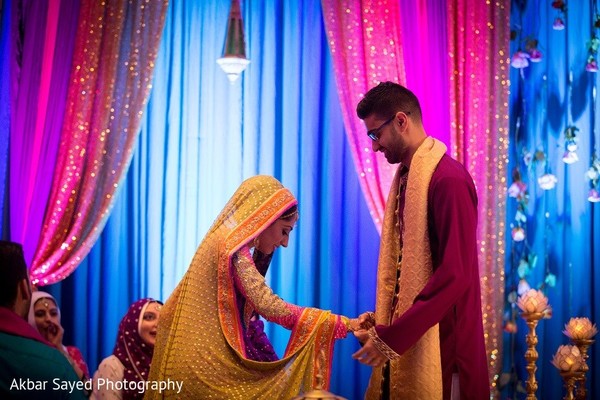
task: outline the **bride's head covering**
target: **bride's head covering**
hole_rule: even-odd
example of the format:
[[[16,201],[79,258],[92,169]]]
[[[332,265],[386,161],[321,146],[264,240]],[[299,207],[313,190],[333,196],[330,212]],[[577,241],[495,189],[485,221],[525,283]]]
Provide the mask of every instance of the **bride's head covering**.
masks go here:
[[[30,325],[37,329],[38,329],[37,324],[35,318],[35,305],[40,299],[44,299],[46,298],[52,300],[57,309],[58,313],[58,321],[61,322],[61,316],[60,309],[56,300],[52,295],[46,292],[42,291],[33,291],[28,316],[28,321]]]
[[[297,201],[290,191],[284,187],[278,180],[271,176],[259,175],[245,180],[236,191],[221,212],[213,224],[206,238],[219,230],[226,235],[225,241],[227,252],[230,256],[243,245],[251,241],[293,206],[297,205]]]

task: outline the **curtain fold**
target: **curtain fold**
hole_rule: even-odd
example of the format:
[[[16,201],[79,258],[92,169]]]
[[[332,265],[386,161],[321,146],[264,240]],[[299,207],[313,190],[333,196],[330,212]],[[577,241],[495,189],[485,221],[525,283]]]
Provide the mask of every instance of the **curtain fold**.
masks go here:
[[[10,62],[11,58],[10,53],[11,31],[12,0],[5,0],[0,5],[0,233],[0,238],[5,239],[9,230],[4,227],[9,224],[7,193],[9,164],[9,146],[10,112],[11,108],[10,101]]]
[[[10,60],[11,97],[10,158],[8,194],[10,199],[10,239],[22,243],[28,265],[30,265],[37,243],[49,193],[51,181],[48,177],[54,169],[67,88],[74,34],[76,29],[79,2],[71,0],[39,1],[16,0],[12,8],[12,34]],[[61,29],[56,29],[60,22]]]
[[[154,2],[137,2],[119,1],[100,3],[93,0],[84,0],[81,4],[65,113],[50,195],[44,218],[38,246],[32,262],[31,275],[33,284],[47,285],[63,279],[71,273],[88,253],[104,226],[113,203],[113,198],[128,167],[139,128],[141,116],[151,87],[151,79],[168,1]]]
[[[368,90],[382,81],[390,80],[406,85],[404,65],[402,30],[400,24],[399,0],[370,1],[344,0],[322,0],[323,16],[327,32],[329,45],[333,60],[336,81],[348,138],[363,191],[378,230],[381,230],[385,203],[395,167],[387,163],[383,155],[372,152],[371,140],[367,137],[363,122],[355,114],[356,105]]]
[[[508,55],[510,35],[510,0],[491,3],[458,0],[449,3],[448,21],[449,67],[452,150],[452,155],[465,165],[474,179],[477,189],[479,201],[478,236],[483,315],[492,393],[497,390],[497,381],[502,365],[502,326],[497,322],[502,320],[504,299],[504,274],[506,195],[505,183],[507,179],[508,145],[508,102],[509,70]]]
[[[403,31],[407,39],[403,41],[404,67],[406,71],[406,86],[417,95],[421,104],[423,119],[423,125],[427,133],[451,147],[450,128],[450,102],[448,74],[448,44],[446,40],[448,29],[447,24],[448,2],[439,0],[400,0],[400,12]]]

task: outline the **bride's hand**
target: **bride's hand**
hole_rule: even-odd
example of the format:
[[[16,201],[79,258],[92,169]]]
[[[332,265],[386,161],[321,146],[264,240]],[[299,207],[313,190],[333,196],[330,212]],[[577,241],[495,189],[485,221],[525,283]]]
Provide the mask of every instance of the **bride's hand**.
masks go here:
[[[358,316],[359,328],[360,329],[362,329],[367,330],[376,325],[375,316],[376,315],[372,312],[366,312]]]
[[[354,319],[349,319],[349,324],[348,322],[349,328],[349,330],[353,332],[357,330],[361,329],[359,318],[352,318]]]

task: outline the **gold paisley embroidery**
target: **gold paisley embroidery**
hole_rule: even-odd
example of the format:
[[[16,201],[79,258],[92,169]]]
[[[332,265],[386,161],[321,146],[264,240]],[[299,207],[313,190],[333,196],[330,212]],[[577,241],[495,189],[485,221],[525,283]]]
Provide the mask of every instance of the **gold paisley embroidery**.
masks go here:
[[[395,201],[399,186],[400,167],[394,177],[384,215],[378,272],[376,303],[376,324],[390,325],[393,316],[398,316],[408,309],[416,296],[426,284],[432,273],[432,265],[427,228],[427,194],[430,181],[436,166],[446,150],[446,145],[428,136],[414,155],[410,166],[405,196],[406,200],[403,214],[404,224],[402,259],[402,272],[400,276],[400,289],[396,311],[391,309],[396,282],[398,257],[400,253],[400,239],[395,224]],[[441,399],[442,394],[441,377],[441,366],[438,324],[423,335],[416,344],[400,357],[391,361],[390,368],[390,381],[404,384],[392,384],[390,391],[393,398],[416,398]],[[374,368],[366,395],[366,399],[379,399],[382,377],[382,368]]]
[[[299,311],[301,308],[287,303],[278,296],[274,294],[271,288],[266,284],[265,279],[256,269],[246,247],[243,251],[238,252],[238,256],[234,258],[234,264],[243,290],[247,295],[247,299],[258,313],[271,321],[280,322],[285,317],[293,316],[289,308],[297,308]],[[289,323],[294,323],[297,321],[286,321]]]

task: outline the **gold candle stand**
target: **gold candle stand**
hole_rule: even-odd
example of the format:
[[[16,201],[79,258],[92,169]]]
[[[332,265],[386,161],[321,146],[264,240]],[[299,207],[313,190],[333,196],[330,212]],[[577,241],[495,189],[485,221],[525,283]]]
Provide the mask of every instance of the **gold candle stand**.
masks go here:
[[[577,384],[576,399],[583,400],[587,398],[587,393],[585,385],[586,383],[586,374],[589,369],[587,363],[587,359],[590,357],[587,353],[589,347],[594,343],[594,339],[571,339],[572,343],[576,345],[580,352],[583,360],[583,364],[579,371],[580,373],[576,378]]]
[[[526,336],[526,341],[528,348],[525,354],[525,358],[527,362],[526,368],[528,372],[528,377],[526,383],[526,387],[527,393],[526,400],[536,400],[537,398],[535,394],[537,390],[538,386],[535,375],[537,369],[536,362],[538,358],[538,353],[535,346],[538,344],[538,338],[535,331],[537,325],[540,319],[545,315],[541,312],[535,312],[527,313],[523,312],[521,315],[526,322],[529,328],[529,332]]]
[[[579,377],[580,373],[576,371],[559,371],[560,374],[564,382],[564,385],[566,389],[566,394],[563,398],[563,400],[575,400],[574,394],[575,384]]]

